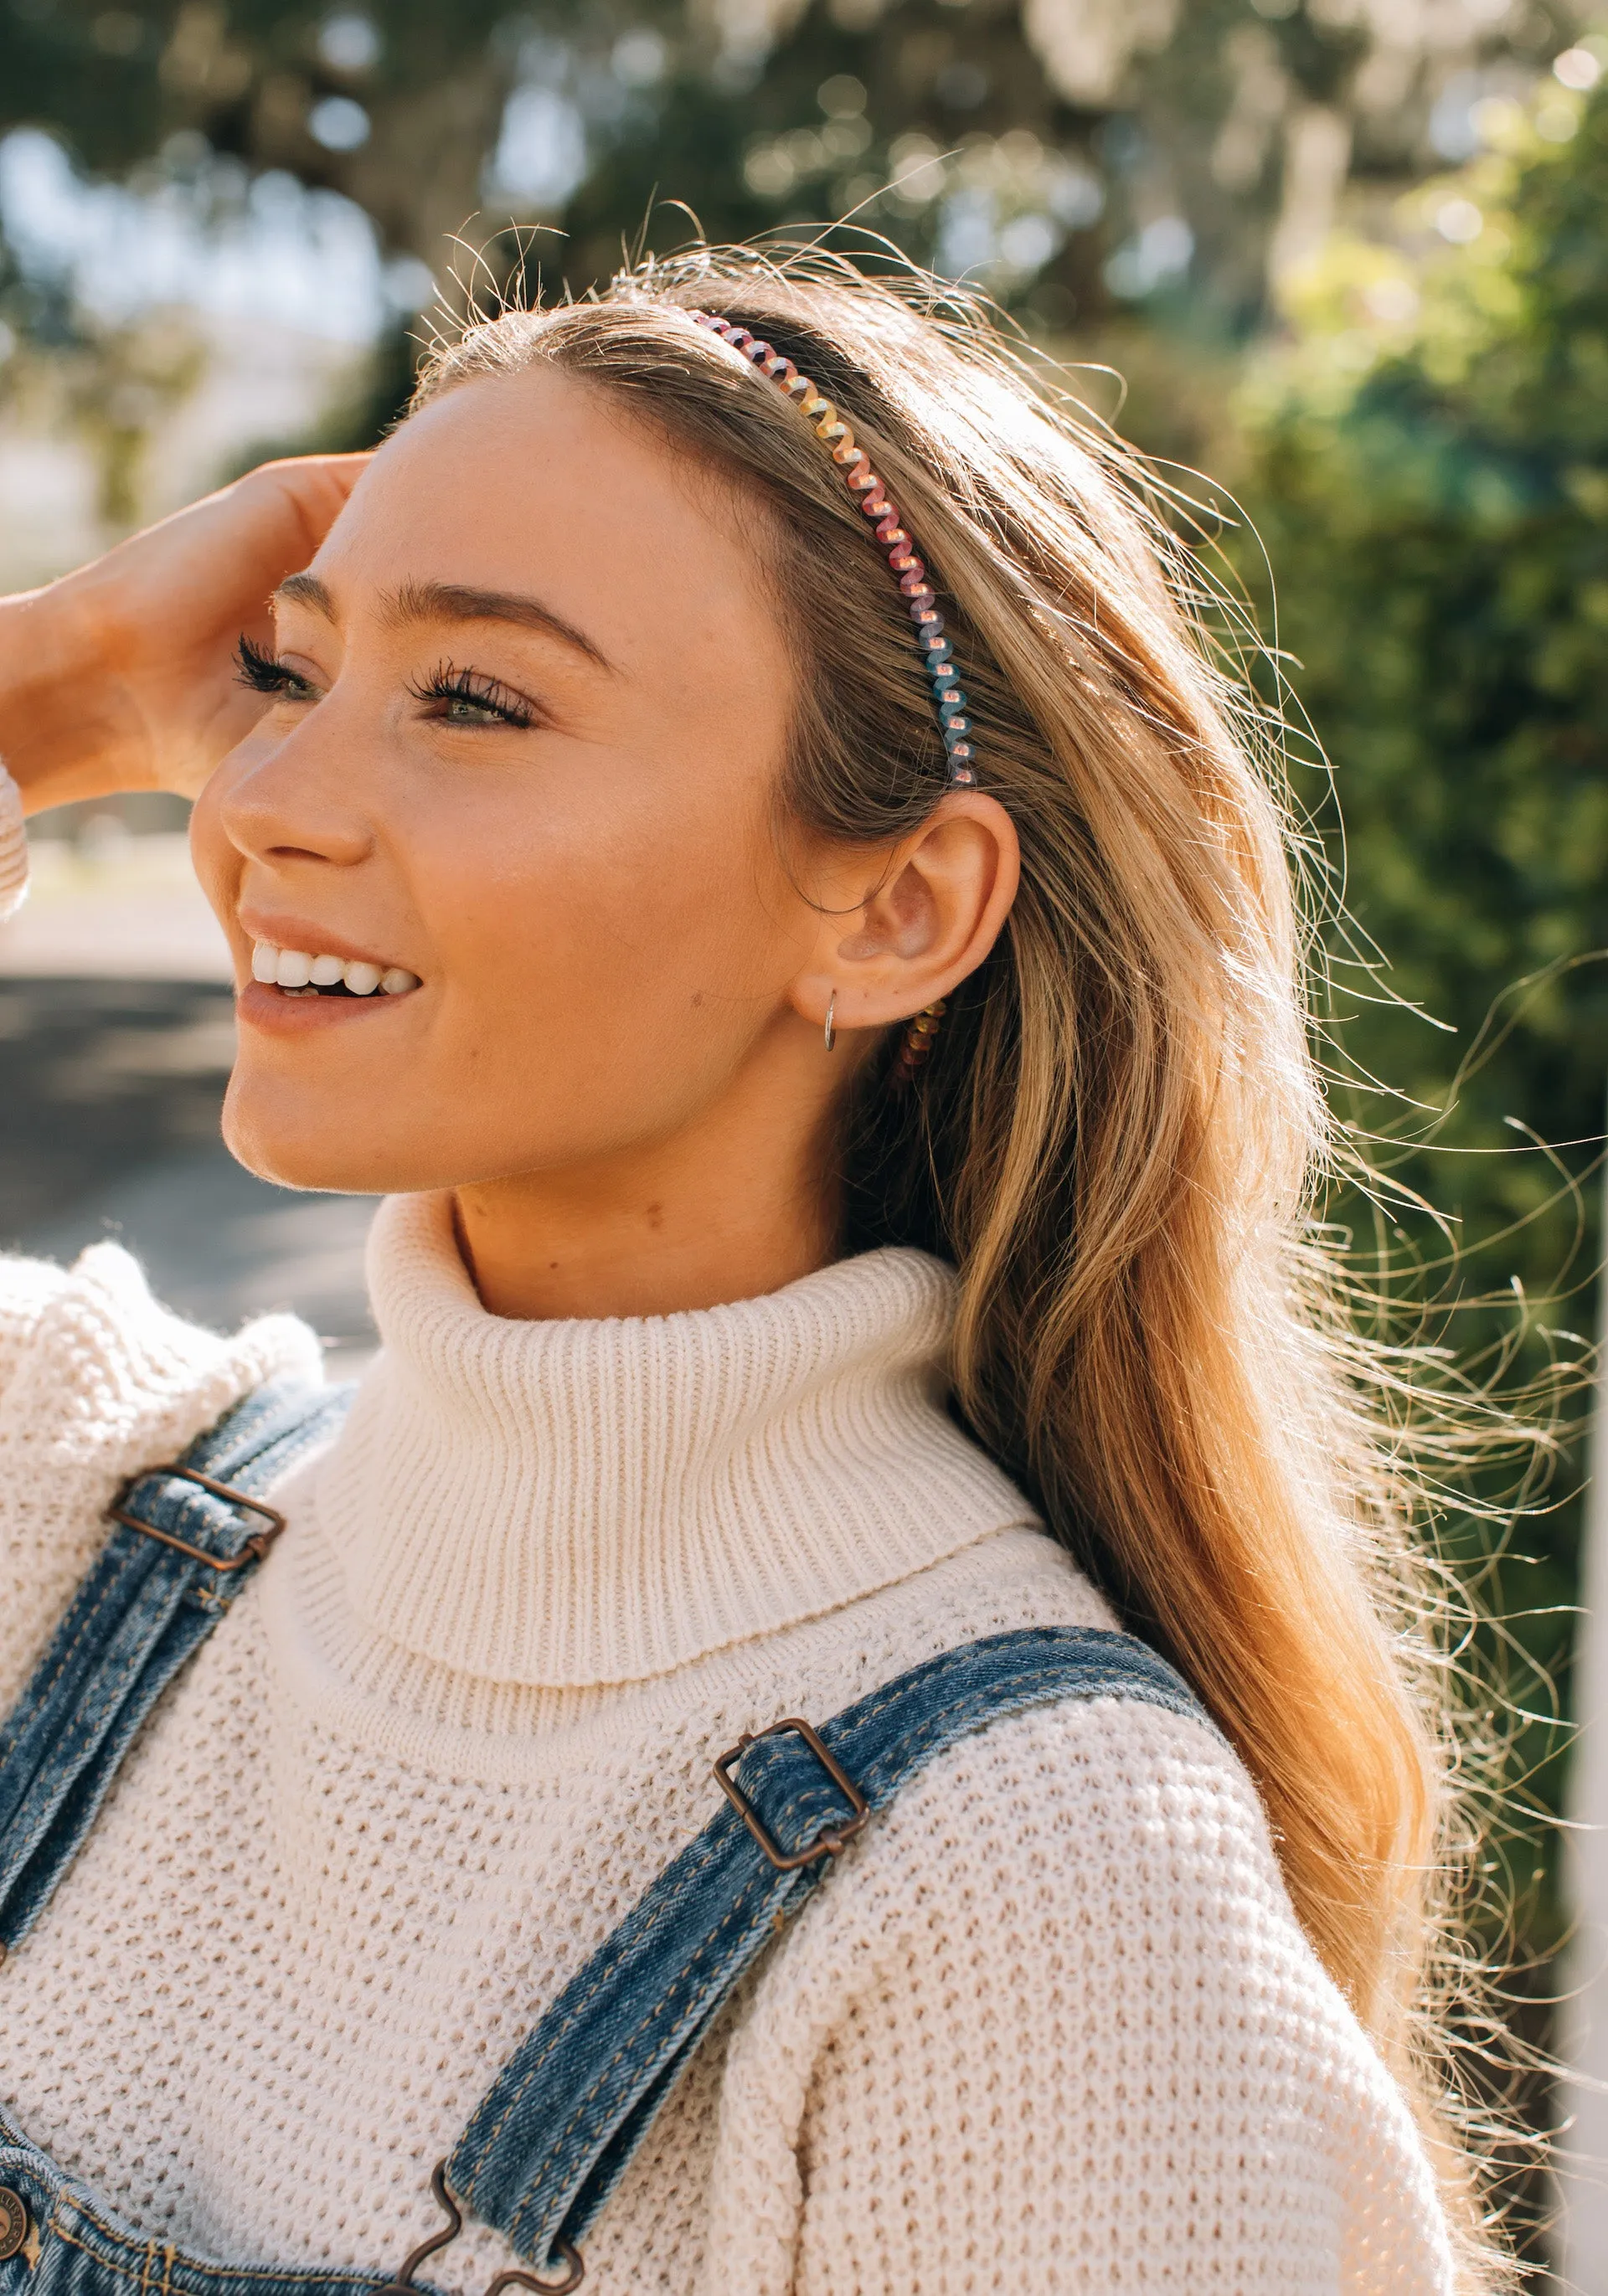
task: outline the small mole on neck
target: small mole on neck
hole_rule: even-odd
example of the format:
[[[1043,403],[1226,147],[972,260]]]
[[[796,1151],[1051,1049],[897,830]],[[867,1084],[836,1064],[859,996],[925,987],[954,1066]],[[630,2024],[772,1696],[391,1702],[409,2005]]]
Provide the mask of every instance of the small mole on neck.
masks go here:
[[[662,1227],[664,1216],[662,1204],[655,1201],[646,1208],[646,1219],[650,1227],[656,1230]]]

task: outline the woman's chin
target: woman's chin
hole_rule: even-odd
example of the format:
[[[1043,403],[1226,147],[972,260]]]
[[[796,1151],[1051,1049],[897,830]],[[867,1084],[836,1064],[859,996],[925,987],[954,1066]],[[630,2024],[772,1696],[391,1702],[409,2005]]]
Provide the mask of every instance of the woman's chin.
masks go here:
[[[267,1089],[243,1080],[238,1069],[231,1081],[222,1116],[222,1138],[235,1160],[264,1181],[301,1191],[357,1194],[381,1194],[428,1185],[403,1168],[408,1160],[387,1155],[384,1144],[373,1138],[373,1125],[356,1104],[337,1109],[308,1105],[304,1096],[287,1093],[282,1083]]]

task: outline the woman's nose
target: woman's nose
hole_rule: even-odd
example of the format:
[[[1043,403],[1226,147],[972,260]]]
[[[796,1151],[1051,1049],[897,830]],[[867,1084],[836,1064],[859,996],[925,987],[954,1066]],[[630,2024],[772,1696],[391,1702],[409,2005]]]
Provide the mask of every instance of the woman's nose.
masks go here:
[[[357,794],[352,747],[340,743],[338,726],[317,721],[335,706],[327,699],[277,740],[268,740],[265,728],[251,735],[218,771],[214,808],[217,823],[232,845],[249,860],[272,866],[308,860],[349,867],[364,859],[373,847],[372,823]]]

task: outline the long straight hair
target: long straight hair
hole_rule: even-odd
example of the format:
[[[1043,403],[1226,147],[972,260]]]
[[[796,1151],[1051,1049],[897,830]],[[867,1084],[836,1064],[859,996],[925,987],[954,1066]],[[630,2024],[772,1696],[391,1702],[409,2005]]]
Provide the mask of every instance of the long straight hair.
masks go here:
[[[842,1143],[852,1248],[911,1242],[945,1255],[960,1273],[952,1377],[968,1423],[1131,1621],[1167,1650],[1236,1748],[1260,1792],[1291,1899],[1313,1947],[1421,2113],[1473,2291],[1506,2278],[1471,2161],[1432,2099],[1447,2087],[1433,1985],[1455,1759],[1430,1589],[1420,1575],[1366,1344],[1349,1329],[1314,1205],[1333,1148],[1311,1046],[1278,747],[1201,627],[1188,561],[1151,511],[1138,466],[1071,402],[1045,390],[986,316],[919,274],[875,282],[829,257],[701,249],[668,264],[644,261],[587,299],[481,318],[426,363],[415,405],[471,379],[551,365],[598,389],[734,487],[796,656],[799,698],[778,803],[781,820],[880,845],[919,824],[946,787],[946,760],[902,603],[841,480],[795,409],[687,321],[693,305],[741,323],[815,379],[866,447],[936,583],[975,726],[980,783],[1005,806],[1021,839],[1021,889],[995,953],[957,994],[916,1087],[890,1091],[892,1040],[857,1080]]]

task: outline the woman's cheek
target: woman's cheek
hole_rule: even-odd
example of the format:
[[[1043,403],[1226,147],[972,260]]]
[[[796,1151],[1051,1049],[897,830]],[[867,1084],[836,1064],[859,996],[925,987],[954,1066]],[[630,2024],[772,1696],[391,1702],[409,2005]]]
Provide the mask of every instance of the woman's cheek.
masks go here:
[[[232,753],[212,774],[193,804],[188,826],[192,865],[207,898],[226,931],[233,931],[238,905],[243,858],[228,837],[223,824],[220,799],[223,779],[229,774],[235,753]]]

